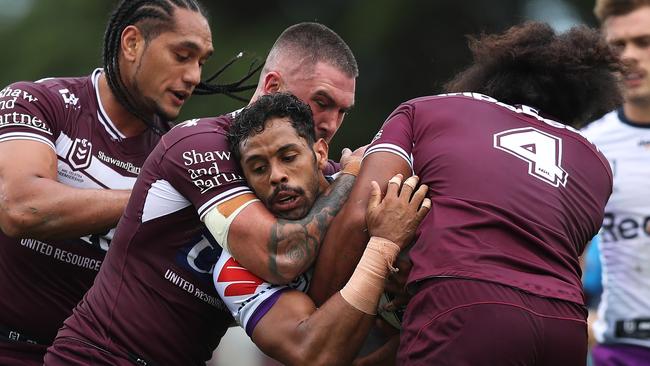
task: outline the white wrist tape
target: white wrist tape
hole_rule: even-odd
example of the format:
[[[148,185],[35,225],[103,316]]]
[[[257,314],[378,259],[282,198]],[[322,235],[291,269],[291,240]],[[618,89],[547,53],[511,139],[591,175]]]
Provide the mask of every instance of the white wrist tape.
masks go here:
[[[391,241],[383,238],[375,237],[371,237],[363,254],[355,270],[347,284],[339,291],[345,301],[355,308],[365,313],[373,315],[377,313],[377,307],[380,295],[384,292],[384,282],[388,273],[395,270],[392,265],[400,251],[400,247]]]

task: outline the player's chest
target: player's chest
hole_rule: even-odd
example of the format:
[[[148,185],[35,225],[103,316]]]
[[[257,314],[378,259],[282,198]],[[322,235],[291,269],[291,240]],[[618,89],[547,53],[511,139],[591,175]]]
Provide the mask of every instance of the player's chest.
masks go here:
[[[61,183],[78,188],[99,189],[131,189],[147,154],[127,154],[120,141],[112,139],[105,134],[101,126],[97,126],[97,122],[87,116],[72,123],[68,123],[66,127],[60,131],[55,144],[57,157],[57,163],[58,179]]]
[[[650,132],[641,136],[629,136],[624,140],[603,148],[603,150],[610,164],[613,174],[613,192],[608,205],[611,208],[616,208],[628,210],[638,210],[650,211],[650,171]]]

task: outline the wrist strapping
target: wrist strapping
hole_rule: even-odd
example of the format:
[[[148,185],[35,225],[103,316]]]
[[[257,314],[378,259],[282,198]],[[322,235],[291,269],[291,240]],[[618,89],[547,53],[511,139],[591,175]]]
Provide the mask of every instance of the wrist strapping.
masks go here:
[[[389,271],[397,271],[391,266],[400,251],[400,247],[391,241],[380,237],[371,237],[363,254],[355,270],[347,284],[339,291],[345,301],[355,308],[365,313],[373,315],[377,313],[377,309],[379,298],[384,289],[384,283]]]
[[[349,174],[354,176],[358,176],[360,169],[361,161],[359,160],[357,161],[353,161],[345,165],[345,167],[339,172],[342,174]]]

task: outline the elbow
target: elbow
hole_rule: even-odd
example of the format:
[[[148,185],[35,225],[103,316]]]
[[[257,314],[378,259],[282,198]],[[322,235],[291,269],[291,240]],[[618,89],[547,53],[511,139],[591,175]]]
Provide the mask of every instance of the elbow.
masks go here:
[[[30,225],[27,224],[24,219],[10,215],[4,215],[4,213],[0,219],[0,228],[5,235],[12,238],[22,238],[27,236],[30,232]]]
[[[0,209],[0,230],[7,236],[13,238],[22,238],[29,237],[33,234],[37,224],[37,218],[32,215],[27,215],[18,208],[8,207],[7,205],[3,205]]]
[[[305,271],[297,267],[295,263],[290,264],[288,263],[286,264],[278,263],[278,270],[276,274],[269,280],[270,283],[276,285],[287,285],[294,281],[298,277]]]
[[[341,359],[341,355],[331,350],[324,349],[321,347],[310,347],[314,349],[305,349],[297,355],[295,357],[290,364],[293,365],[326,366],[339,365],[346,365],[350,364],[351,360],[345,360]]]
[[[284,364],[294,366],[325,366],[349,364],[351,362],[343,362],[339,355],[335,354],[335,352],[324,349],[321,347],[296,347],[293,352],[286,353],[277,359]]]

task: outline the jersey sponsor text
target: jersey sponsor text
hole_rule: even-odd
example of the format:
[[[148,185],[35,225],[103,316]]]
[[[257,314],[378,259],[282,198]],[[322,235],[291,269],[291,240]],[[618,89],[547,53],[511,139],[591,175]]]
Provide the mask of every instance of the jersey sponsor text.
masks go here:
[[[79,267],[96,271],[99,271],[102,261],[73,253],[53,246],[35,239],[21,239],[20,244],[25,247],[44,255],[49,256],[59,261],[71,264]]]
[[[23,125],[37,129],[45,132],[51,135],[52,133],[50,128],[41,120],[38,117],[27,114],[18,113],[17,111],[12,113],[0,114],[0,128],[12,125]]]
[[[140,173],[141,168],[136,166],[131,162],[127,162],[108,156],[104,152],[100,150],[97,154],[97,158],[104,162],[109,164],[114,165],[136,175]]]
[[[196,286],[182,277],[171,269],[167,269],[164,275],[164,278],[173,284],[184,290],[190,294],[196,297],[214,307],[225,311],[226,309],[222,301],[215,297],[208,294],[201,290]]]

